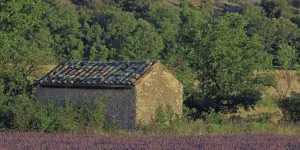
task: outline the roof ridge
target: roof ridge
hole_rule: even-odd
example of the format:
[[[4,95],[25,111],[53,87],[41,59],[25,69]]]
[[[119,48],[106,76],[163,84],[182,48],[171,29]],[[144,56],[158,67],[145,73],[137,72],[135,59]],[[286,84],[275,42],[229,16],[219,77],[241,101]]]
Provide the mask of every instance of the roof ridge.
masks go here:
[[[157,63],[155,62],[160,62],[160,61],[155,59],[149,60],[151,59],[148,59],[144,60],[135,60],[131,61],[133,60],[125,61],[114,61],[108,62],[110,61],[102,61],[104,62],[100,61],[60,61],[59,64],[72,63],[80,63],[78,62],[87,63],[109,63],[107,64],[112,63],[125,63],[132,62],[137,63],[148,62],[152,62]]]

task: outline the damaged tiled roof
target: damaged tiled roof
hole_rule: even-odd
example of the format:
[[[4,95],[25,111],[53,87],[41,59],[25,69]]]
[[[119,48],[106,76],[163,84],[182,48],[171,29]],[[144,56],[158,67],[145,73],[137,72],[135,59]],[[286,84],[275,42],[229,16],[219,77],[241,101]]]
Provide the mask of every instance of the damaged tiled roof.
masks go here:
[[[54,86],[60,85],[69,86],[75,85],[82,86],[104,85],[117,85],[130,86],[134,84],[136,80],[140,78],[151,66],[158,61],[153,60],[153,61],[146,60],[144,61],[138,61],[116,62],[85,62],[81,61],[77,62],[63,62],[61,63],[41,79],[37,82],[41,85]]]

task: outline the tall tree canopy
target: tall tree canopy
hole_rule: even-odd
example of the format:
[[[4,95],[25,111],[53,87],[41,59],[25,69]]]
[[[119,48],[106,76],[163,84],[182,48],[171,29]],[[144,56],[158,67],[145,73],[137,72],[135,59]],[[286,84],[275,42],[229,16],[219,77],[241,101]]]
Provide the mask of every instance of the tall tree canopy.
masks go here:
[[[209,109],[213,109],[217,112],[234,112],[240,105],[247,109],[247,108],[255,105],[256,101],[259,100],[260,95],[258,91],[257,83],[251,78],[255,70],[258,70],[268,66],[268,63],[270,59],[267,53],[263,50],[263,46],[261,43],[261,39],[256,35],[248,37],[244,29],[247,24],[247,22],[242,15],[231,13],[217,19],[214,25],[209,25],[202,30],[202,34],[197,39],[199,44],[195,48],[195,61],[194,66],[198,75],[200,95],[193,101],[199,101],[190,103],[194,103],[198,110],[209,111]]]

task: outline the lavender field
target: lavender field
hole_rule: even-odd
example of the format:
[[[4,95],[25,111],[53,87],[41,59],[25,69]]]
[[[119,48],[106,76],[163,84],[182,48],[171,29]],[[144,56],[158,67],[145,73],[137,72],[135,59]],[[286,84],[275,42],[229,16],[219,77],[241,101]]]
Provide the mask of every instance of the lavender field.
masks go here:
[[[273,135],[238,135],[216,136],[169,136],[147,137],[141,137],[133,136],[123,137],[101,136],[83,135],[61,134],[28,133],[0,133],[0,150],[13,149],[197,149],[210,150],[214,149],[219,150],[232,150],[236,149],[251,150],[259,150],[257,149],[265,150],[270,149],[274,150],[289,149],[291,150],[300,149],[300,137],[295,136]]]

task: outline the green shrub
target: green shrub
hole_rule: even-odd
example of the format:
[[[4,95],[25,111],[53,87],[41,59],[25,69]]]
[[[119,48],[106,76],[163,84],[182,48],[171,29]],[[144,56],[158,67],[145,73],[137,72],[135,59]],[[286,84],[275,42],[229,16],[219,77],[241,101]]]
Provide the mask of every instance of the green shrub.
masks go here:
[[[202,113],[202,115],[207,123],[214,124],[226,124],[228,123],[228,119],[224,117],[225,116],[220,113],[217,113],[213,110],[212,110],[208,113]]]
[[[142,132],[143,134],[152,135],[170,134],[183,133],[183,129],[185,134],[186,133],[189,132],[188,129],[189,123],[186,115],[183,115],[179,116],[178,114],[175,114],[171,106],[169,105],[165,106],[167,107],[160,106],[156,109],[155,116],[154,120],[149,124],[147,125],[137,125],[136,129],[138,132]]]
[[[226,125],[216,124],[212,124],[210,125],[206,128],[207,132],[207,133],[214,134],[222,134],[226,131],[229,131],[226,129]]]
[[[245,130],[244,132],[249,133],[274,133],[275,131],[274,125],[271,123],[265,123],[255,122],[251,122],[245,125],[247,126],[244,126]]]
[[[278,107],[282,110],[283,114],[283,117],[285,121],[298,122],[300,122],[300,93],[292,92],[291,96],[289,97],[278,100]]]
[[[36,122],[34,117],[35,109],[35,103],[28,99],[28,97],[19,96],[14,99],[18,102],[21,102],[18,104],[14,106],[16,107],[10,109],[13,115],[13,128],[26,131],[36,128]]]
[[[258,114],[254,116],[255,115],[247,115],[248,122],[254,122],[265,123],[269,122],[271,117],[272,113],[268,112],[261,112],[263,113],[258,113]]]
[[[62,107],[63,106],[57,106],[55,113],[56,113],[56,124],[58,124],[58,129],[56,130],[70,132],[74,133],[78,132],[78,121],[77,119],[79,115],[78,111],[75,105],[69,102],[69,100],[66,100],[66,105]]]
[[[77,133],[87,132],[91,130],[103,130],[105,125],[109,127],[113,126],[107,123],[105,115],[106,115],[106,105],[105,98],[102,98],[92,101],[87,100],[80,103],[75,104],[70,102],[67,98],[64,106],[55,106],[50,100],[47,104],[43,104],[39,101],[35,101],[23,98],[22,103],[16,106],[16,108],[11,110],[11,116],[12,124],[15,129],[27,131],[33,131],[54,132],[59,131]],[[8,115],[5,117],[8,118]],[[3,113],[0,114],[3,115]]]
[[[162,106],[159,106],[156,111],[155,114],[155,123],[156,123],[161,126],[164,126],[166,123],[167,119],[166,115]]]
[[[248,118],[244,118],[239,115],[233,115],[229,117],[228,120],[230,123],[235,124],[239,124],[248,123],[249,122]]]
[[[80,128],[86,131],[91,129],[91,128],[95,130],[100,130],[104,129],[107,123],[105,113],[106,115],[106,103],[105,98],[99,98],[101,99],[97,99],[92,102],[90,102],[87,100],[82,103],[78,108],[78,121]]]
[[[172,119],[174,116],[175,115],[173,110],[171,106],[169,105],[168,105],[164,108],[161,106],[160,106],[156,109],[155,116],[154,124],[156,124],[161,127],[164,128],[162,127],[170,126]]]
[[[97,131],[104,129],[107,129],[106,126],[112,127],[112,125],[107,125],[106,114],[106,97],[101,97],[100,99],[90,100],[86,100],[80,103],[74,104],[67,101],[69,100],[66,101],[66,105],[62,107],[57,107],[55,112],[57,128],[59,130],[76,133],[84,132],[88,132],[88,130],[92,130]],[[60,115],[63,114],[65,115]]]
[[[56,109],[52,103],[47,104],[49,105],[44,105],[40,103],[38,103],[37,106],[38,106],[36,110],[35,117],[37,121],[39,131],[40,130],[46,132],[53,132],[57,130],[57,124],[55,124],[56,118],[57,112],[56,114]]]
[[[269,107],[275,107],[277,106],[276,101],[274,95],[268,93],[264,95],[261,100],[258,101],[257,104],[258,105]]]

